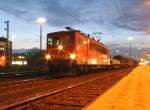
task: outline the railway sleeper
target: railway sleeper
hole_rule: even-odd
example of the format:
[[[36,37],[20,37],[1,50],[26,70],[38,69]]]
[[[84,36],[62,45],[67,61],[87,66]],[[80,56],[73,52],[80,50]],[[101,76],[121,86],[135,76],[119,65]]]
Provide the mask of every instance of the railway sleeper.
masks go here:
[[[66,102],[68,101],[64,102],[66,101],[60,101],[62,102],[57,103],[59,102],[49,102],[46,104],[51,105],[60,105],[65,107],[66,106],[74,106],[77,107],[75,106],[79,107],[77,106],[82,107],[85,105],[78,102],[74,103],[76,102]]]
[[[68,105],[81,105],[79,106],[87,104],[86,100],[64,100],[60,99],[62,100],[49,100],[44,103],[47,103],[51,105],[53,104],[58,105],[56,104],[61,105],[59,104]]]
[[[49,100],[53,102],[54,100],[54,102],[57,101],[67,100],[68,101],[92,101],[90,100],[89,100],[84,97],[77,97],[79,98],[75,97],[64,97],[60,99],[59,98],[55,99],[48,99],[44,100],[49,102]]]
[[[52,107],[48,106],[50,105],[46,103],[38,103],[40,104],[35,104],[31,107],[29,107],[33,109],[31,110],[48,110]]]
[[[37,105],[33,108],[35,108],[35,110],[78,110],[82,108],[84,106],[79,106],[65,105],[60,104],[54,105],[56,104],[50,105],[46,107],[46,104],[39,104],[41,105]]]

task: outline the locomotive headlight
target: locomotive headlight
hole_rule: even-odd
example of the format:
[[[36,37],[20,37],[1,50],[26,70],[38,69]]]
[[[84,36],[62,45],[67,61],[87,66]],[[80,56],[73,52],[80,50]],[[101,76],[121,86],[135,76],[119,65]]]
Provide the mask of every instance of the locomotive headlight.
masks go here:
[[[96,59],[92,59],[91,61],[91,65],[92,64],[94,65],[98,63]]]
[[[70,54],[70,59],[74,60],[76,57],[76,55],[74,54]]]
[[[5,56],[2,56],[2,59],[5,60]]]
[[[48,54],[44,57],[48,60],[52,59],[51,58],[51,55]]]
[[[62,45],[58,45],[58,49],[61,50],[63,50],[63,46]]]

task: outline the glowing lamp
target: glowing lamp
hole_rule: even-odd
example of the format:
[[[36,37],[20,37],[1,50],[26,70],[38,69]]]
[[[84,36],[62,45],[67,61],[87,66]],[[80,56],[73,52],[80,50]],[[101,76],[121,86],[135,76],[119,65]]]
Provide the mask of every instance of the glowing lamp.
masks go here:
[[[51,57],[48,53],[45,57],[47,60],[51,59]]]
[[[35,21],[40,24],[44,24],[46,22],[46,18],[40,17]]]
[[[2,56],[3,61],[5,58],[5,56]]]
[[[97,60],[96,59],[92,59],[91,62],[92,66],[93,65],[97,64]]]
[[[58,49],[61,50],[63,49],[63,46],[62,45],[58,45]]]
[[[131,41],[135,38],[132,37],[129,37],[128,40]]]
[[[70,54],[70,59],[74,60],[76,57],[76,55],[74,54]]]

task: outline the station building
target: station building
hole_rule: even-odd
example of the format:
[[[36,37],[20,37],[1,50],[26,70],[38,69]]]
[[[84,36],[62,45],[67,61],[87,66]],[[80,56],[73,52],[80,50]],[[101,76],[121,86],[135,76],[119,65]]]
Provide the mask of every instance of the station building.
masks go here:
[[[0,37],[0,67],[6,67],[4,66],[8,65],[6,66],[11,65],[12,57],[12,42],[6,38],[2,37]]]

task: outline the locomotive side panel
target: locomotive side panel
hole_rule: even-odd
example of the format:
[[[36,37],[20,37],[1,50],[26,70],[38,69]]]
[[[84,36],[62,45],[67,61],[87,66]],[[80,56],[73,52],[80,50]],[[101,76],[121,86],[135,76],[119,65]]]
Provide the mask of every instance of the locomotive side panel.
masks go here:
[[[76,50],[76,57],[77,55],[76,61],[78,65],[86,65],[87,64],[88,54],[88,40],[84,35],[77,32],[75,33],[76,41],[76,48],[75,46]]]
[[[110,55],[109,51],[103,44],[95,42],[92,40],[91,39],[89,46],[90,44],[89,49],[89,64],[104,65],[108,65],[109,63],[109,55],[110,57],[109,53]]]
[[[111,63],[109,63],[110,55],[109,50],[102,44],[88,37],[87,35],[76,32],[78,33],[75,34],[77,38],[77,42],[76,51],[77,57],[76,61],[77,59],[77,64],[84,65],[107,65]]]

